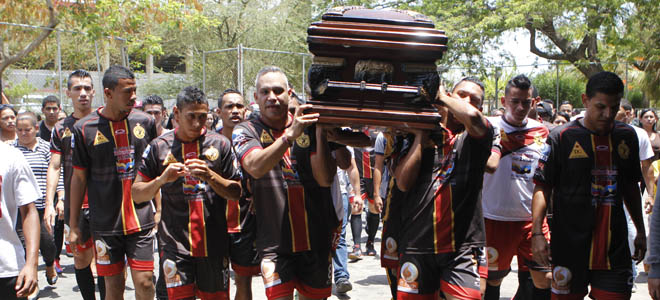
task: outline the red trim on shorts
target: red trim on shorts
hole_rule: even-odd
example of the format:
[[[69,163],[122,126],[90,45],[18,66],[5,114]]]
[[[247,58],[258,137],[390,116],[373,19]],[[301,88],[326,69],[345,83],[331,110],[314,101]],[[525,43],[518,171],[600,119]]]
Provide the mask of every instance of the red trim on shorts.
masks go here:
[[[83,171],[87,169],[87,168],[74,165],[73,167],[74,169],[83,170]]]
[[[478,266],[478,273],[480,277],[480,278],[487,279],[488,279],[488,267],[486,266]]]
[[[397,291],[396,299],[399,300],[435,300],[439,299],[437,297],[438,293],[424,294],[414,294],[401,291]]]
[[[590,296],[594,297],[595,299],[602,300],[625,300],[630,299],[631,295],[630,293],[618,293],[604,290],[596,288],[592,286],[591,289]]]
[[[441,280],[441,290],[445,293],[462,300],[481,300],[481,294],[480,290],[463,287],[456,285],[451,284],[445,281]]]
[[[231,265],[232,270],[237,274],[237,275],[246,277],[251,276],[257,276],[261,272],[260,265],[248,266],[243,266],[232,262]]]
[[[558,294],[552,293],[551,295],[551,299],[554,300],[583,300],[586,295],[586,293],[576,294],[578,293],[564,294]]]
[[[372,204],[374,203],[374,199],[373,198],[369,198],[367,193],[363,193],[361,194],[361,198],[363,201],[367,200],[368,202],[368,203]]]
[[[99,264],[97,260],[96,267],[98,276],[112,276],[120,274],[124,269],[124,262],[122,261],[112,264],[107,265]]]
[[[381,256],[381,266],[382,268],[391,269],[398,269],[400,265],[399,266],[399,261],[397,260],[388,259]],[[384,253],[382,249],[380,253]]]
[[[144,178],[147,182],[152,180],[154,179],[150,177],[145,175],[145,174],[140,171],[137,171],[138,175],[139,175]]]
[[[195,297],[195,285],[193,284],[186,284],[188,285],[184,285],[175,287],[168,287],[167,289],[168,299],[172,299],[173,300],[178,299],[182,299],[191,298]]]
[[[301,294],[308,298],[317,299],[322,299],[327,298],[331,296],[331,287],[323,288],[314,288],[307,285],[299,281],[296,281],[296,287]]]
[[[90,237],[87,241],[82,244],[76,244],[76,248],[78,252],[83,252],[88,250],[92,248],[94,244],[93,241],[94,240]]]
[[[244,159],[248,154],[254,150],[259,149],[264,149],[260,146],[255,146],[251,148],[246,151],[245,154],[244,154],[240,157],[239,161],[242,165],[242,163]]]
[[[132,269],[138,271],[153,271],[154,269],[154,264],[153,260],[149,261],[133,259],[132,258],[128,258],[128,264],[131,268]]]
[[[266,289],[265,293],[268,299],[276,299],[284,297],[292,296],[293,295],[293,291],[296,285],[295,281],[289,281],[284,283],[283,283],[267,288]]]
[[[52,149],[50,151],[51,153],[60,155],[63,154],[59,151]]]
[[[230,299],[229,295],[229,291],[220,291],[209,293],[211,292],[204,292],[198,289],[196,291],[196,296],[203,300],[228,300]]]

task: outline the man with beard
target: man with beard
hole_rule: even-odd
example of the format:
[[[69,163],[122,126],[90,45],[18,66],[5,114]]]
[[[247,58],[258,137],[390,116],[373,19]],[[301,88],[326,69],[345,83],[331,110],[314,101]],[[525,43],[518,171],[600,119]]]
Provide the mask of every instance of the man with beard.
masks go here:
[[[435,299],[439,289],[447,299],[481,299],[479,263],[485,243],[485,236],[481,202],[481,190],[486,163],[489,157],[494,135],[494,129],[480,111],[484,96],[483,84],[476,79],[468,78],[458,82],[450,95],[441,86],[438,96],[439,100],[435,105],[443,119],[441,128],[431,132],[415,130],[413,140],[407,154],[399,161],[394,173],[397,188],[406,194],[402,201],[400,244],[400,268],[397,299]]]

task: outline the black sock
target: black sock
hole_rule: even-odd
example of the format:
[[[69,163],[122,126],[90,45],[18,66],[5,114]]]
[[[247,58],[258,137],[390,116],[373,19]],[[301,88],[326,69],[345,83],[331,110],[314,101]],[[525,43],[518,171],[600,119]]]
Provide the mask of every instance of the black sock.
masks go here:
[[[537,299],[533,296],[534,290],[534,286],[533,281],[531,275],[529,271],[518,271],[518,278],[519,286],[517,291],[513,299],[520,300],[528,300]]]
[[[104,277],[102,276],[98,276],[97,279],[97,285],[100,296],[100,299],[103,300],[105,299],[105,284]]]
[[[379,223],[380,219],[379,214],[374,214],[370,212],[367,212],[367,224],[366,229],[368,237],[367,242],[368,243],[373,244],[379,225]]]
[[[94,278],[90,266],[85,267],[87,268],[79,269],[75,269],[75,274],[77,283],[81,294],[84,300],[95,300],[95,287]]]
[[[547,289],[539,289],[535,287],[534,286],[533,293],[533,299],[537,300],[550,300],[551,298],[551,293],[549,288]]]
[[[362,223],[361,214],[357,214],[359,215],[351,215],[350,224],[351,222],[351,229],[353,237],[354,245],[360,246],[361,240]]]
[[[485,294],[484,300],[499,300],[500,298],[500,286],[493,286],[489,284],[487,284]]]

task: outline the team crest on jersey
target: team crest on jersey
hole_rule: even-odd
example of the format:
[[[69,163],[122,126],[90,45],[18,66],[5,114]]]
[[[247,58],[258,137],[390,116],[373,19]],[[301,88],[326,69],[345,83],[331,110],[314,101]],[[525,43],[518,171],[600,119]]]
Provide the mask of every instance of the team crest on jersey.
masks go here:
[[[296,143],[302,148],[306,148],[310,146],[310,138],[308,134],[303,133],[296,139]]]
[[[588,156],[580,144],[576,141],[574,145],[568,158],[571,159],[584,158],[588,158]]]
[[[629,148],[626,144],[624,140],[621,140],[621,141],[617,148],[617,151],[619,155],[622,159],[628,159],[630,153],[630,149]]]
[[[405,262],[401,268],[401,271],[397,289],[404,292],[418,294],[419,292],[419,285],[417,281],[419,274],[418,268],[414,264],[410,262]]]
[[[177,161],[176,159],[171,152],[168,152],[168,153],[165,160],[164,159],[163,165],[166,166],[171,163],[176,163]]]
[[[94,141],[94,143],[93,145],[95,146],[109,142],[109,140],[99,131],[97,131]]]
[[[273,143],[274,141],[270,134],[266,131],[268,130],[262,130],[261,137],[260,135],[260,140],[262,144]]]
[[[500,129],[500,135],[501,141],[508,142],[508,136],[504,130],[505,129]]]
[[[538,134],[534,136],[534,141],[538,146],[542,146],[544,144],[545,140],[545,139],[542,134]]]
[[[140,123],[137,123],[135,127],[133,129],[133,135],[139,139],[145,138],[144,137],[145,135],[145,131],[144,127],[141,126]]]
[[[212,146],[210,146],[204,153],[204,154],[208,160],[213,161],[217,160],[219,156],[219,150]]]
[[[62,134],[62,139],[72,136],[72,134],[69,128],[66,128],[64,131],[63,136]]]

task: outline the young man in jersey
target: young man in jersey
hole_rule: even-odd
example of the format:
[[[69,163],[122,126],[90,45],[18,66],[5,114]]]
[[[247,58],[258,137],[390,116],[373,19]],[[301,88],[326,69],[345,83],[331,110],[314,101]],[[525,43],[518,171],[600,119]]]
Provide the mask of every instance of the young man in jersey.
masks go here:
[[[156,124],[157,136],[161,135],[167,131],[163,126],[164,114],[163,115],[164,110],[164,106],[162,98],[156,95],[148,95],[143,101],[143,111],[148,114],[154,117]]]
[[[131,186],[135,177],[135,163],[149,143],[156,136],[156,127],[152,117],[138,110],[132,109],[136,99],[136,82],[133,73],[125,67],[114,65],[104,72],[103,83],[106,105],[91,113],[74,124],[72,132],[73,160],[73,174],[70,186],[70,225],[69,241],[73,244],[83,243],[79,218],[86,190],[88,197],[91,229],[95,247],[97,271],[99,275],[105,277],[106,291],[106,299],[123,299],[125,283],[124,266],[126,259],[131,269],[131,276],[134,282],[136,299],[154,299],[153,270],[153,240],[154,214],[150,203],[134,204],[131,193]]]
[[[252,193],[257,219],[257,248],[262,259],[261,270],[268,299],[292,299],[294,289],[298,290],[301,299],[322,299],[330,296],[332,279],[331,256],[332,232],[337,229],[338,220],[334,210],[330,188],[335,175],[337,165],[330,152],[325,129],[318,126],[307,127],[318,121],[318,114],[303,114],[311,105],[300,105],[293,116],[287,112],[291,94],[285,74],[278,67],[265,67],[257,73],[255,98],[260,110],[260,115],[236,126],[233,132],[233,147],[243,169],[243,176],[249,179],[248,188]]]
[[[168,299],[193,299],[197,296],[203,299],[229,299],[228,238],[226,230],[225,207],[228,199],[238,200],[241,190],[230,140],[204,127],[209,108],[205,94],[199,88],[187,87],[177,95],[177,104],[173,111],[180,127],[155,139],[145,151],[138,167],[138,174],[132,188],[134,201],[138,203],[148,202],[160,192],[162,193],[162,214],[158,232],[163,249],[160,261],[166,278]]]
[[[91,105],[95,95],[91,74],[84,70],[76,70],[70,74],[68,78],[66,94],[71,99],[74,110],[72,114],[54,125],[50,146],[51,156],[47,177],[46,204],[44,218],[47,224],[46,229],[50,228],[55,221],[56,217],[64,219],[65,227],[69,227],[70,211],[71,186],[73,171],[73,152],[72,133],[74,124],[80,119],[91,113]],[[79,227],[82,235],[81,237],[82,243],[66,245],[72,249],[74,260],[74,269],[76,279],[82,298],[86,300],[95,300],[95,286],[93,274],[90,266],[94,254],[92,250],[93,243],[89,218],[89,209],[87,197],[84,198],[80,214]],[[62,169],[65,195],[54,209],[52,201]],[[98,276],[98,285],[101,299],[105,298],[105,282],[102,276]]]
[[[639,261],[643,258],[646,248],[645,230],[643,225],[640,194],[638,183],[641,179],[637,135],[631,126],[614,120],[624,89],[623,81],[615,74],[610,72],[601,72],[594,75],[588,80],[582,101],[586,110],[584,118],[572,121],[552,131],[548,139],[534,177],[535,185],[532,206],[532,249],[534,258],[539,264],[552,267],[552,299],[581,299],[587,295],[587,287],[591,286],[591,297],[597,299],[630,299],[632,283],[631,257],[627,239],[627,230],[623,204],[627,207],[637,230],[633,258]],[[553,214],[551,244],[548,244],[542,229],[546,212],[547,201],[552,201]]]
[[[550,283],[546,276],[550,271],[533,263],[531,249],[531,204],[534,185],[532,178],[549,131],[542,123],[527,117],[530,110],[535,109],[538,100],[532,97],[530,80],[525,75],[518,75],[510,80],[505,87],[505,96],[501,98],[502,105],[506,108],[504,116],[489,118],[489,122],[500,132],[499,147],[494,147],[491,156],[500,161],[494,174],[485,174],[482,195],[482,203],[485,222],[489,270],[485,299],[499,299],[499,288],[504,278],[510,271],[511,261],[514,255],[518,257],[518,277],[519,285],[518,296],[522,299],[550,299]],[[548,227],[545,223],[542,232],[548,236]]]
[[[239,200],[228,200],[227,207],[227,228],[230,235],[230,254],[231,266],[234,271],[236,288],[236,300],[252,300],[252,291],[251,287],[252,277],[258,275],[260,271],[260,260],[256,248],[254,244],[256,236],[256,220],[254,211],[250,209],[251,201],[247,196],[246,189]],[[241,93],[234,89],[228,89],[223,92],[218,102],[218,106],[223,126],[218,132],[231,140],[234,127],[245,120],[246,106]]]
[[[439,289],[447,299],[481,299],[479,265],[480,252],[485,243],[485,237],[481,204],[481,189],[485,167],[491,148],[493,136],[493,128],[479,110],[484,97],[483,83],[471,79],[459,81],[450,95],[440,88],[437,107],[442,118],[442,128],[429,132],[414,130],[414,139],[407,153],[398,164],[394,173],[397,189],[408,194],[402,199],[402,225],[400,235],[400,269],[397,299],[436,299]]]

